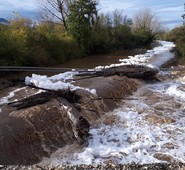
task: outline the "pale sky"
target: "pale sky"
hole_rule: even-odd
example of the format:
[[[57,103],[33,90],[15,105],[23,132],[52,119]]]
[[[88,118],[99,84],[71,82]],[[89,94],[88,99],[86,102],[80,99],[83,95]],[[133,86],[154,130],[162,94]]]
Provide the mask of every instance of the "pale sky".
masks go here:
[[[110,12],[116,9],[123,10],[123,14],[128,16],[128,17],[132,18],[136,12],[140,9],[145,8],[150,8],[155,14],[158,19],[168,27],[170,28],[174,28],[174,27],[182,24],[182,18],[181,16],[184,12],[184,6],[185,0],[99,0],[100,3],[99,10],[105,12]],[[14,12],[18,12],[24,17],[32,18],[36,19],[37,13],[39,9],[37,6],[36,0],[0,0],[0,18],[2,18],[9,19],[13,13]]]

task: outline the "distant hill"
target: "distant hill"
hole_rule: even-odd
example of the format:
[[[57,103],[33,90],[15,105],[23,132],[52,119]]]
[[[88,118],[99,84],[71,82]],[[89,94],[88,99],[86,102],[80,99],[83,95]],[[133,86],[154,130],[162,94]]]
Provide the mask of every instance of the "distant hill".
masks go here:
[[[3,18],[0,18],[0,24],[7,25],[9,24],[9,21]]]

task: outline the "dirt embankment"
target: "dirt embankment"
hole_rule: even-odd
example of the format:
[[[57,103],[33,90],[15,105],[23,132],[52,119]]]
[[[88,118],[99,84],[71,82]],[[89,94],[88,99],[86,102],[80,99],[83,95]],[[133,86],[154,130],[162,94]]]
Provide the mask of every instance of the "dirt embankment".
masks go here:
[[[95,125],[96,120],[100,118],[107,112],[117,107],[121,99],[130,95],[140,86],[141,86],[143,82],[137,79],[133,79],[125,77],[113,76],[108,77],[101,77],[78,81],[75,83],[79,86],[91,89],[96,89],[97,96],[85,90],[80,89],[68,94],[52,94],[52,92],[45,92],[37,95],[29,100],[22,100],[24,97],[34,95],[40,90],[29,87],[26,87],[18,91],[16,91],[14,96],[9,98],[10,102],[16,98],[21,104],[10,103],[1,107],[0,120],[0,164],[7,165],[13,164],[16,165],[31,165],[39,162],[44,157],[48,157],[59,148],[61,148],[69,144],[79,143],[79,138],[78,133],[76,130],[76,125],[80,116],[82,116],[87,119],[91,126]],[[43,102],[35,103],[34,100],[39,102],[42,97],[47,98]],[[7,93],[2,91],[3,97]],[[19,107],[24,106],[26,107]]]

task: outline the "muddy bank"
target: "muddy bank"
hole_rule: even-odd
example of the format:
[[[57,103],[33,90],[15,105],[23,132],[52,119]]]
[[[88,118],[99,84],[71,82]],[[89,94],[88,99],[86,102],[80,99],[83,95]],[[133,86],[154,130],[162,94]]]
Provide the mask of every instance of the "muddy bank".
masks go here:
[[[31,87],[26,87],[14,92],[16,94],[8,99],[12,102],[15,98],[25,104],[25,97],[32,96],[37,92],[36,98],[44,97],[48,99],[42,102],[29,105],[23,108],[13,104],[9,104],[1,106],[0,123],[0,164],[7,165],[29,165],[37,163],[44,157],[49,157],[54,151],[67,145],[76,143],[77,146],[83,148],[87,144],[87,140],[79,137],[76,129],[76,125],[80,116],[82,116],[87,119],[91,126],[94,126],[97,119],[100,119],[102,115],[118,106],[121,99],[132,94],[143,82],[136,79],[130,79],[126,77],[110,76],[112,77],[101,77],[78,81],[76,84],[81,87],[85,87],[91,89],[96,89],[97,96],[83,89],[79,89],[68,95],[58,94],[56,95],[44,90],[41,94],[39,89],[35,89]],[[34,103],[31,99],[28,103]],[[98,99],[103,98],[112,98],[110,99]],[[33,96],[32,100],[34,100]]]

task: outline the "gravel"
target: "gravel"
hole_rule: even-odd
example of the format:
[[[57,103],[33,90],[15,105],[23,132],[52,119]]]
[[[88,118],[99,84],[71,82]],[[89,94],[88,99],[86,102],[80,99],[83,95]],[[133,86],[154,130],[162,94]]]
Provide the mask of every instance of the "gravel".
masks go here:
[[[0,169],[3,170],[33,170],[31,169],[38,170],[185,170],[185,164],[181,163],[174,163],[170,164],[164,163],[158,163],[156,164],[148,164],[140,165],[136,164],[122,165],[113,164],[99,165],[62,165],[55,167],[41,167],[37,165],[29,166],[16,165],[8,166],[4,165],[0,165]]]

